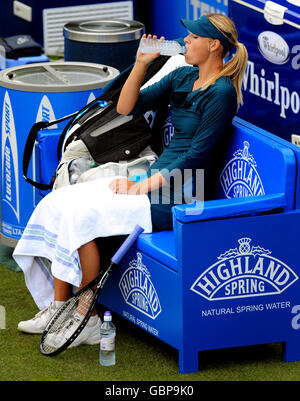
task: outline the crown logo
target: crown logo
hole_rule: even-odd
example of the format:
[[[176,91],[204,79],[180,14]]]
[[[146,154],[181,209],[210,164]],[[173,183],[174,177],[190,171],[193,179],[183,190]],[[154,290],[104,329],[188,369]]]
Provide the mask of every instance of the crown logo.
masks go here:
[[[251,240],[251,238],[242,238],[238,240],[239,246],[239,252],[241,255],[246,254],[248,254],[251,250],[250,244]]]

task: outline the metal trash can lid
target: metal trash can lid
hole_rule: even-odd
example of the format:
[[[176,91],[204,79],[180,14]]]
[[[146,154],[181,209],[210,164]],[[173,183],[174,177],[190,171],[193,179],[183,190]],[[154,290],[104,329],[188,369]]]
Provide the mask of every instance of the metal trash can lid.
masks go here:
[[[77,62],[48,62],[44,63],[37,63],[8,68],[0,72],[0,86],[11,89],[33,92],[71,92],[96,89],[101,88],[106,84],[120,74],[119,70],[110,66],[93,63]]]
[[[110,19],[97,19],[99,20],[76,21],[65,24],[63,32],[65,38],[75,41],[97,43],[108,43],[125,42],[137,40],[141,37],[144,32],[144,24],[137,21]]]

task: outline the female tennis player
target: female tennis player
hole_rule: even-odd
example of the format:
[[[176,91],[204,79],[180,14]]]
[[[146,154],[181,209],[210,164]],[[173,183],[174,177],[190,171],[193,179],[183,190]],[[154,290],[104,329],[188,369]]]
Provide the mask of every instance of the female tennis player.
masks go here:
[[[174,134],[169,147],[165,148],[159,158],[149,169],[147,178],[137,183],[120,177],[102,179],[61,188],[47,195],[36,207],[14,252],[14,258],[24,272],[26,284],[40,310],[32,319],[20,322],[17,329],[29,333],[42,333],[49,319],[61,304],[70,297],[72,286],[81,288],[98,275],[106,250],[103,239],[129,234],[137,223],[148,233],[157,230],[172,230],[172,208],[175,204],[174,184],[171,178],[174,171],[183,173],[188,169],[194,173],[199,169],[206,169],[214,160],[214,155],[226,128],[231,122],[242,100],[241,86],[243,73],[247,62],[247,50],[238,40],[234,24],[226,15],[208,14],[196,20],[180,20],[189,33],[184,39],[186,50],[184,55],[187,66],[177,68],[156,83],[140,91],[141,83],[148,66],[160,53],[146,54],[138,52],[134,66],[121,92],[118,103],[118,112],[125,115],[143,113],[148,110],[154,110],[166,104],[170,105]],[[82,332],[71,346],[99,343],[99,329],[101,321],[95,312]],[[170,197],[166,204],[161,188],[170,187]],[[232,49],[234,54],[225,64],[224,59]],[[150,202],[156,190],[156,202]]]

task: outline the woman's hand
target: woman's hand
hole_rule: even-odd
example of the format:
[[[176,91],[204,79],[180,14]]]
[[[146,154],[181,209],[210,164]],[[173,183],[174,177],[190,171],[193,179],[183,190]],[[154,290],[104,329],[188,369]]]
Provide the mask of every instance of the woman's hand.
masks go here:
[[[160,56],[160,52],[158,51],[154,53],[143,53],[138,50],[136,58],[136,62],[140,63],[149,64],[153,61]],[[160,40],[160,41],[165,39],[163,36],[159,39],[158,39],[156,35],[153,35],[153,37],[150,33],[147,37],[145,33],[142,37],[143,38],[153,39],[156,40]]]
[[[139,195],[146,194],[152,191],[154,191],[163,186],[168,185],[168,181],[164,178],[160,172],[157,173],[148,178],[137,183],[126,178],[116,178],[110,182],[109,187],[113,193],[118,194]]]
[[[140,186],[140,184],[133,181],[131,181],[126,178],[117,178],[110,182],[109,187],[112,191],[113,193],[118,194],[136,195],[140,195],[142,194]]]

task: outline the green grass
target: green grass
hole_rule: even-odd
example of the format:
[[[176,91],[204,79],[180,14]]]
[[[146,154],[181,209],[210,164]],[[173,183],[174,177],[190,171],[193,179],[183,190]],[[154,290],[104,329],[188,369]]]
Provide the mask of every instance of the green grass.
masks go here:
[[[149,334],[131,324],[118,316],[113,316],[117,329],[116,350],[117,362],[115,366],[109,367],[101,367],[98,362],[99,346],[82,346],[70,349],[55,357],[44,357],[39,350],[39,336],[22,334],[16,328],[19,321],[31,318],[38,311],[25,285],[23,273],[15,272],[0,265],[0,304],[6,308],[6,329],[0,331],[0,381],[149,381],[241,381],[295,381],[300,379],[300,362],[288,363],[281,361],[281,344],[272,344],[223,350],[208,351],[199,353],[199,372],[191,374],[182,375],[178,373],[178,356],[177,351]]]

